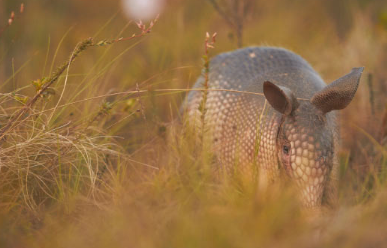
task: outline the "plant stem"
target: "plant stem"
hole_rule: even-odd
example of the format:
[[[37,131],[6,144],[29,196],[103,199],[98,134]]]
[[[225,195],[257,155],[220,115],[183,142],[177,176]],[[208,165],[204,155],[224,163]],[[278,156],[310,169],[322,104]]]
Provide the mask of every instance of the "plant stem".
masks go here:
[[[81,52],[85,51],[87,48],[93,45],[93,38],[88,38],[77,45],[74,52],[70,58],[63,64],[59,67],[57,69],[42,87],[29,102],[12,117],[8,122],[0,131],[0,141],[2,141],[7,132],[12,128],[18,125],[22,121],[18,122],[21,117],[32,107],[41,96],[53,83],[57,81],[59,77]],[[26,119],[27,117],[23,118]]]

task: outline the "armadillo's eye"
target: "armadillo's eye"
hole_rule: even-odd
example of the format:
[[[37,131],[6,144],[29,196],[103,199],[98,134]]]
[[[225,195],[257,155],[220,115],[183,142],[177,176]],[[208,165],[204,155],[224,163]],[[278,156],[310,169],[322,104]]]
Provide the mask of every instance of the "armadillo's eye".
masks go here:
[[[287,155],[289,155],[290,149],[291,148],[287,145],[283,145],[283,153]]]

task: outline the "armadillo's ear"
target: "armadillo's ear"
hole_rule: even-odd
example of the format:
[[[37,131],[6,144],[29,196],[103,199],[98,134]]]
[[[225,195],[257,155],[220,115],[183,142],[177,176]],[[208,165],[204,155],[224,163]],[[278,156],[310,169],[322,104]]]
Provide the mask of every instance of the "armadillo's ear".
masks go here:
[[[353,98],[355,94],[358,87],[361,75],[363,71],[364,67],[358,68],[353,68],[350,73],[336,80],[328,85],[323,89],[315,94],[310,101],[314,105],[324,113],[345,108],[349,104]]]
[[[291,90],[286,87],[276,85],[268,81],[265,81],[263,85],[263,92],[267,100],[272,107],[279,112],[285,115],[290,115],[299,105]]]

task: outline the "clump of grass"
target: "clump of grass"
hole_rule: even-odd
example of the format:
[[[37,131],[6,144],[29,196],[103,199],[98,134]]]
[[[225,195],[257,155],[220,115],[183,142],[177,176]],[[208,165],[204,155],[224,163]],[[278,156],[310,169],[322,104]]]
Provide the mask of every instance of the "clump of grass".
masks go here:
[[[156,18],[147,28],[141,21],[137,24],[141,32],[130,37],[96,42],[91,38],[85,39],[78,44],[68,59],[49,76],[32,82],[36,92],[32,98],[18,93],[22,88],[1,97],[3,124],[0,130],[0,140],[2,148],[0,152],[0,179],[3,183],[0,185],[2,213],[26,211],[37,216],[40,210],[50,206],[54,203],[70,201],[74,197],[83,196],[96,206],[102,202],[109,188],[107,180],[101,180],[105,172],[115,169],[129,159],[129,155],[125,155],[112,137],[102,128],[92,127],[96,124],[109,123],[110,119],[110,113],[115,104],[107,102],[102,102],[101,107],[95,109],[95,114],[76,121],[68,120],[58,115],[53,122],[53,116],[61,113],[66,106],[59,106],[63,92],[54,108],[46,109],[46,107],[53,99],[52,95],[56,94],[54,87],[59,78],[67,71],[64,82],[67,82],[69,70],[75,59],[90,47],[111,45],[117,42],[132,40],[149,34],[157,20]]]

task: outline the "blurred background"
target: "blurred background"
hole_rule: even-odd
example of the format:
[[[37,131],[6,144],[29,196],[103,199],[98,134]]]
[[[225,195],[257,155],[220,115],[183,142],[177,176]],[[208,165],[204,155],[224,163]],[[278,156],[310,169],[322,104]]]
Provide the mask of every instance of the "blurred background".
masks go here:
[[[9,92],[18,87],[27,85],[31,81],[48,75],[69,56],[75,45],[85,38],[92,37],[96,40],[106,40],[130,36],[139,31],[134,21],[141,19],[147,24],[160,13],[160,18],[149,36],[139,40],[118,43],[108,48],[93,48],[72,66],[69,86],[89,82],[87,88],[77,94],[78,99],[97,94],[133,89],[138,82],[141,87],[164,88],[190,88],[202,70],[202,56],[204,52],[204,40],[206,32],[218,34],[215,48],[209,52],[211,56],[243,46],[263,45],[284,47],[301,55],[320,73],[324,80],[328,83],[349,72],[352,67],[366,66],[360,87],[354,101],[344,113],[346,120],[360,126],[375,136],[381,137],[382,128],[381,124],[376,128],[374,123],[382,123],[386,103],[384,96],[387,89],[387,75],[385,71],[387,38],[387,2],[380,0],[334,0],[308,1],[304,0],[284,1],[245,0],[241,1],[227,0],[96,0],[92,1],[84,0],[30,0],[25,3],[23,15],[19,13],[20,4],[24,1],[14,0],[2,0],[0,11],[0,28],[6,26],[10,13],[14,10],[16,17],[11,26],[2,32],[0,38],[0,78],[2,92]],[[184,93],[153,99],[145,112],[152,116],[147,120],[170,121],[172,117],[170,111],[171,105],[175,112],[184,97]],[[344,132],[346,142],[357,136],[345,134],[351,130],[347,125]],[[70,87],[64,94],[65,98],[75,94]],[[58,82],[55,87],[60,91],[64,82]],[[353,145],[357,142],[349,141]]]
[[[0,8],[0,89],[3,94],[22,87],[21,93],[29,96],[35,91],[30,82],[49,75],[69,57],[77,43],[91,36],[95,41],[116,39],[120,37],[129,37],[139,32],[136,22],[140,19],[146,24],[160,16],[150,35],[129,41],[120,42],[108,47],[92,47],[72,65],[67,87],[63,94],[63,102],[116,92],[136,89],[136,83],[141,89],[180,88],[190,88],[203,69],[204,41],[206,32],[218,34],[214,50],[210,50],[210,57],[243,46],[263,45],[284,47],[301,55],[319,72],[324,80],[328,83],[346,74],[354,67],[366,66],[359,89],[353,102],[343,113],[345,124],[342,130],[345,152],[362,147],[354,156],[369,151],[363,147],[369,139],[356,128],[362,128],[379,142],[385,141],[387,119],[385,94],[387,89],[386,55],[387,37],[387,2],[379,0],[266,1],[262,0],[251,1],[216,0],[65,0],[30,0],[26,2],[15,0],[2,0]],[[142,143],[133,140],[148,140],[147,134],[154,136],[153,132],[138,132],[138,130],[152,130],[156,132],[163,130],[164,124],[175,118],[185,93],[178,93],[147,98],[144,103],[146,120],[139,119],[135,128],[124,122],[113,134],[132,138],[122,141],[127,150],[133,150]],[[84,108],[72,106],[64,111],[62,118],[76,119],[94,109],[104,101],[124,101],[126,97],[116,98],[110,98],[87,101]],[[63,78],[53,86],[57,92],[62,92],[64,83]],[[48,105],[54,106],[60,95],[56,94]],[[16,14],[11,25],[7,26],[12,11]],[[24,10],[20,14],[20,6],[23,2]]]
[[[153,94],[134,102],[124,94],[112,95],[117,92],[140,89],[190,89],[203,69],[204,42],[206,33],[217,33],[215,48],[209,51],[210,58],[220,53],[247,46],[278,46],[291,50],[305,58],[324,79],[328,83],[350,72],[353,67],[365,66],[359,88],[353,101],[341,114],[342,146],[340,156],[343,171],[340,175],[340,186],[350,188],[342,194],[357,190],[365,193],[360,197],[347,197],[344,202],[360,202],[374,194],[368,186],[374,185],[376,181],[367,179],[369,173],[377,173],[377,177],[387,179],[386,139],[387,131],[387,70],[387,0],[296,0],[290,1],[270,0],[20,0],[0,0],[0,93],[17,92],[22,95],[31,97],[37,92],[31,82],[48,76],[69,58],[77,43],[92,36],[95,42],[130,37],[141,32],[136,24],[140,18],[147,27],[159,15],[158,19],[149,35],[107,46],[89,48],[71,64],[67,82],[63,74],[53,86],[49,101],[41,101],[36,105],[44,109],[54,107],[60,99],[60,104],[71,103],[53,115],[52,121],[48,121],[50,131],[70,121],[74,123],[84,122],[85,130],[104,130],[100,133],[120,138],[113,140],[128,154],[138,161],[157,167],[162,163],[181,162],[179,156],[165,159],[165,133],[170,124],[179,114],[179,107],[185,96],[185,92]],[[151,227],[154,219],[164,221],[162,217],[168,210],[173,217],[174,207],[168,208],[153,219],[145,209],[154,203],[150,199],[137,214],[143,214]],[[0,125],[4,125],[11,110],[21,105],[14,102],[0,108]],[[101,120],[97,118],[102,109],[109,109],[109,118]],[[221,223],[213,229],[223,231],[222,222],[215,218],[212,223]],[[348,185],[349,179],[364,182],[368,185],[354,183]],[[369,226],[373,226],[373,220],[377,219],[379,212],[375,212],[375,219],[370,219]],[[145,227],[138,221],[140,227],[148,232],[153,228]],[[0,219],[4,230],[8,230],[8,223],[4,224]],[[122,192],[113,187],[119,198]],[[192,228],[200,233],[201,225]],[[270,204],[266,213],[278,214],[271,211]],[[385,221],[378,230],[385,230]],[[112,222],[119,220],[120,216],[114,216]],[[23,13],[20,13],[20,5],[24,4]],[[177,244],[185,244],[183,237]],[[334,238],[327,244],[335,244]],[[175,232],[181,231],[178,224]],[[274,244],[277,236],[273,233]],[[10,17],[13,23],[8,25]],[[149,195],[158,195],[152,191]],[[236,220],[231,217],[230,223]]]

